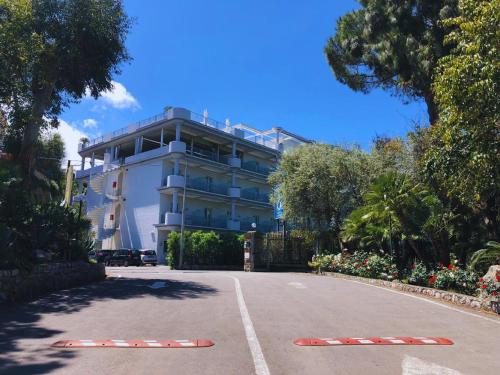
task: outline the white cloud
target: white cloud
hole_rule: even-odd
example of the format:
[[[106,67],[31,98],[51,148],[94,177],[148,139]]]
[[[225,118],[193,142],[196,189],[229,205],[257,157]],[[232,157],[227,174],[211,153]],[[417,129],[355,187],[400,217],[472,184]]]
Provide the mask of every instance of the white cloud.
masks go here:
[[[104,102],[108,104],[112,107],[118,109],[137,109],[141,107],[135,97],[128,91],[124,85],[116,81],[112,81],[113,88],[109,91],[105,91],[101,93],[101,97]]]
[[[97,126],[98,122],[94,119],[90,118],[88,119],[84,119],[83,122],[83,127],[86,128],[91,128],[89,129],[97,128]]]
[[[82,159],[78,152],[78,145],[82,137],[88,137],[88,135],[65,121],[59,118],[59,128],[50,130],[49,133],[59,133],[64,142],[65,146],[65,157],[62,162],[62,166],[65,168],[67,164],[67,160],[77,161]]]

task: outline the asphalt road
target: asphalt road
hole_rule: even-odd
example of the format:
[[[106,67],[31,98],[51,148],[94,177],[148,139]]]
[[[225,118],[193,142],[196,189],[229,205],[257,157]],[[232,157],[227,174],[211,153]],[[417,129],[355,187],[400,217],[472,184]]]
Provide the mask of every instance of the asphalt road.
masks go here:
[[[492,315],[483,314],[388,290],[350,281],[297,273],[267,273],[171,271],[164,267],[130,268],[108,268],[108,281],[54,293],[31,303],[0,309],[0,374],[257,374],[423,374],[500,374],[500,319]],[[445,337],[455,341],[453,346],[369,346],[303,347],[294,345],[292,340],[303,337],[368,337],[393,336]],[[162,349],[101,348],[61,349],[50,348],[51,344],[59,340],[136,339],[164,340],[210,338],[216,344],[208,348]]]

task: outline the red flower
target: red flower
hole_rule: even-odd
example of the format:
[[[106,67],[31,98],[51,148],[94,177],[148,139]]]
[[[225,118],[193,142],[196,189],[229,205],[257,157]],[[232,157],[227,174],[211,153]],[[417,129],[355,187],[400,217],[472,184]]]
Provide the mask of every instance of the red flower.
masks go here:
[[[481,278],[480,276],[479,281],[482,282],[484,281],[482,276]]]
[[[414,262],[411,267],[413,269],[415,269],[416,266]]]
[[[485,285],[484,283],[482,286],[482,289],[486,289],[487,287],[486,283]]]
[[[429,285],[433,285],[435,282],[437,278],[436,275],[432,275],[430,276],[428,281]]]
[[[492,294],[493,296],[497,296],[497,291],[493,291]]]
[[[500,273],[497,272],[496,275],[496,279],[499,283],[500,281]]]

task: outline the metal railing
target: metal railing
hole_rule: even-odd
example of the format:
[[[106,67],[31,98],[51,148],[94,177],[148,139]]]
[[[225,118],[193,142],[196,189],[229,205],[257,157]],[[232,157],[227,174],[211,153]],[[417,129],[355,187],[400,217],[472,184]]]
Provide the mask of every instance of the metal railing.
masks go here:
[[[271,173],[271,169],[267,167],[261,166],[258,162],[254,161],[248,161],[242,163],[241,168],[245,170],[265,175],[269,175]]]
[[[259,191],[252,189],[245,189],[241,190],[241,198],[257,201],[262,202],[269,203],[269,194],[261,193]]]
[[[205,178],[202,177],[198,178],[188,178],[186,182],[186,187],[189,188],[223,195],[227,195],[228,185],[224,184],[217,184],[209,181]]]
[[[226,228],[227,224],[227,219],[224,217],[208,217],[200,215],[187,214],[185,218],[185,225],[192,226],[208,227],[217,228]]]

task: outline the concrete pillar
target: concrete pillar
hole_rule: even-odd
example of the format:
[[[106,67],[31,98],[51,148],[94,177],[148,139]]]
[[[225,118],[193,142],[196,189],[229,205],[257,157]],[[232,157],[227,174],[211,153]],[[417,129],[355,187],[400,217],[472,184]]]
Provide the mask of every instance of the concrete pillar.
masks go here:
[[[280,140],[280,131],[278,131],[280,130],[276,131],[276,150],[279,150]]]
[[[81,170],[84,170],[85,168],[85,157],[82,157],[81,166]]]
[[[176,126],[176,136],[175,134],[176,139],[174,140],[179,141],[181,140],[181,123],[177,123]]]
[[[134,154],[137,154],[142,152],[143,136],[138,136],[140,137],[136,137],[135,142],[135,147]]]
[[[233,141],[232,146],[232,157],[235,158],[236,156],[236,143],[237,142]]]
[[[162,127],[160,137],[160,147],[163,147],[164,145],[164,130]]]
[[[236,175],[234,171],[232,172],[231,183],[231,187],[236,187]]]
[[[93,151],[91,159],[91,167],[93,168],[95,165],[95,154]]]
[[[235,221],[236,219],[236,203],[235,199],[232,199],[231,202],[231,220]]]
[[[180,165],[180,161],[177,157],[177,159],[175,159],[174,164],[174,173],[172,174],[176,175],[179,175]]]
[[[178,212],[177,208],[178,204],[178,193],[176,189],[173,193],[172,198],[172,211],[173,213],[177,213]]]

